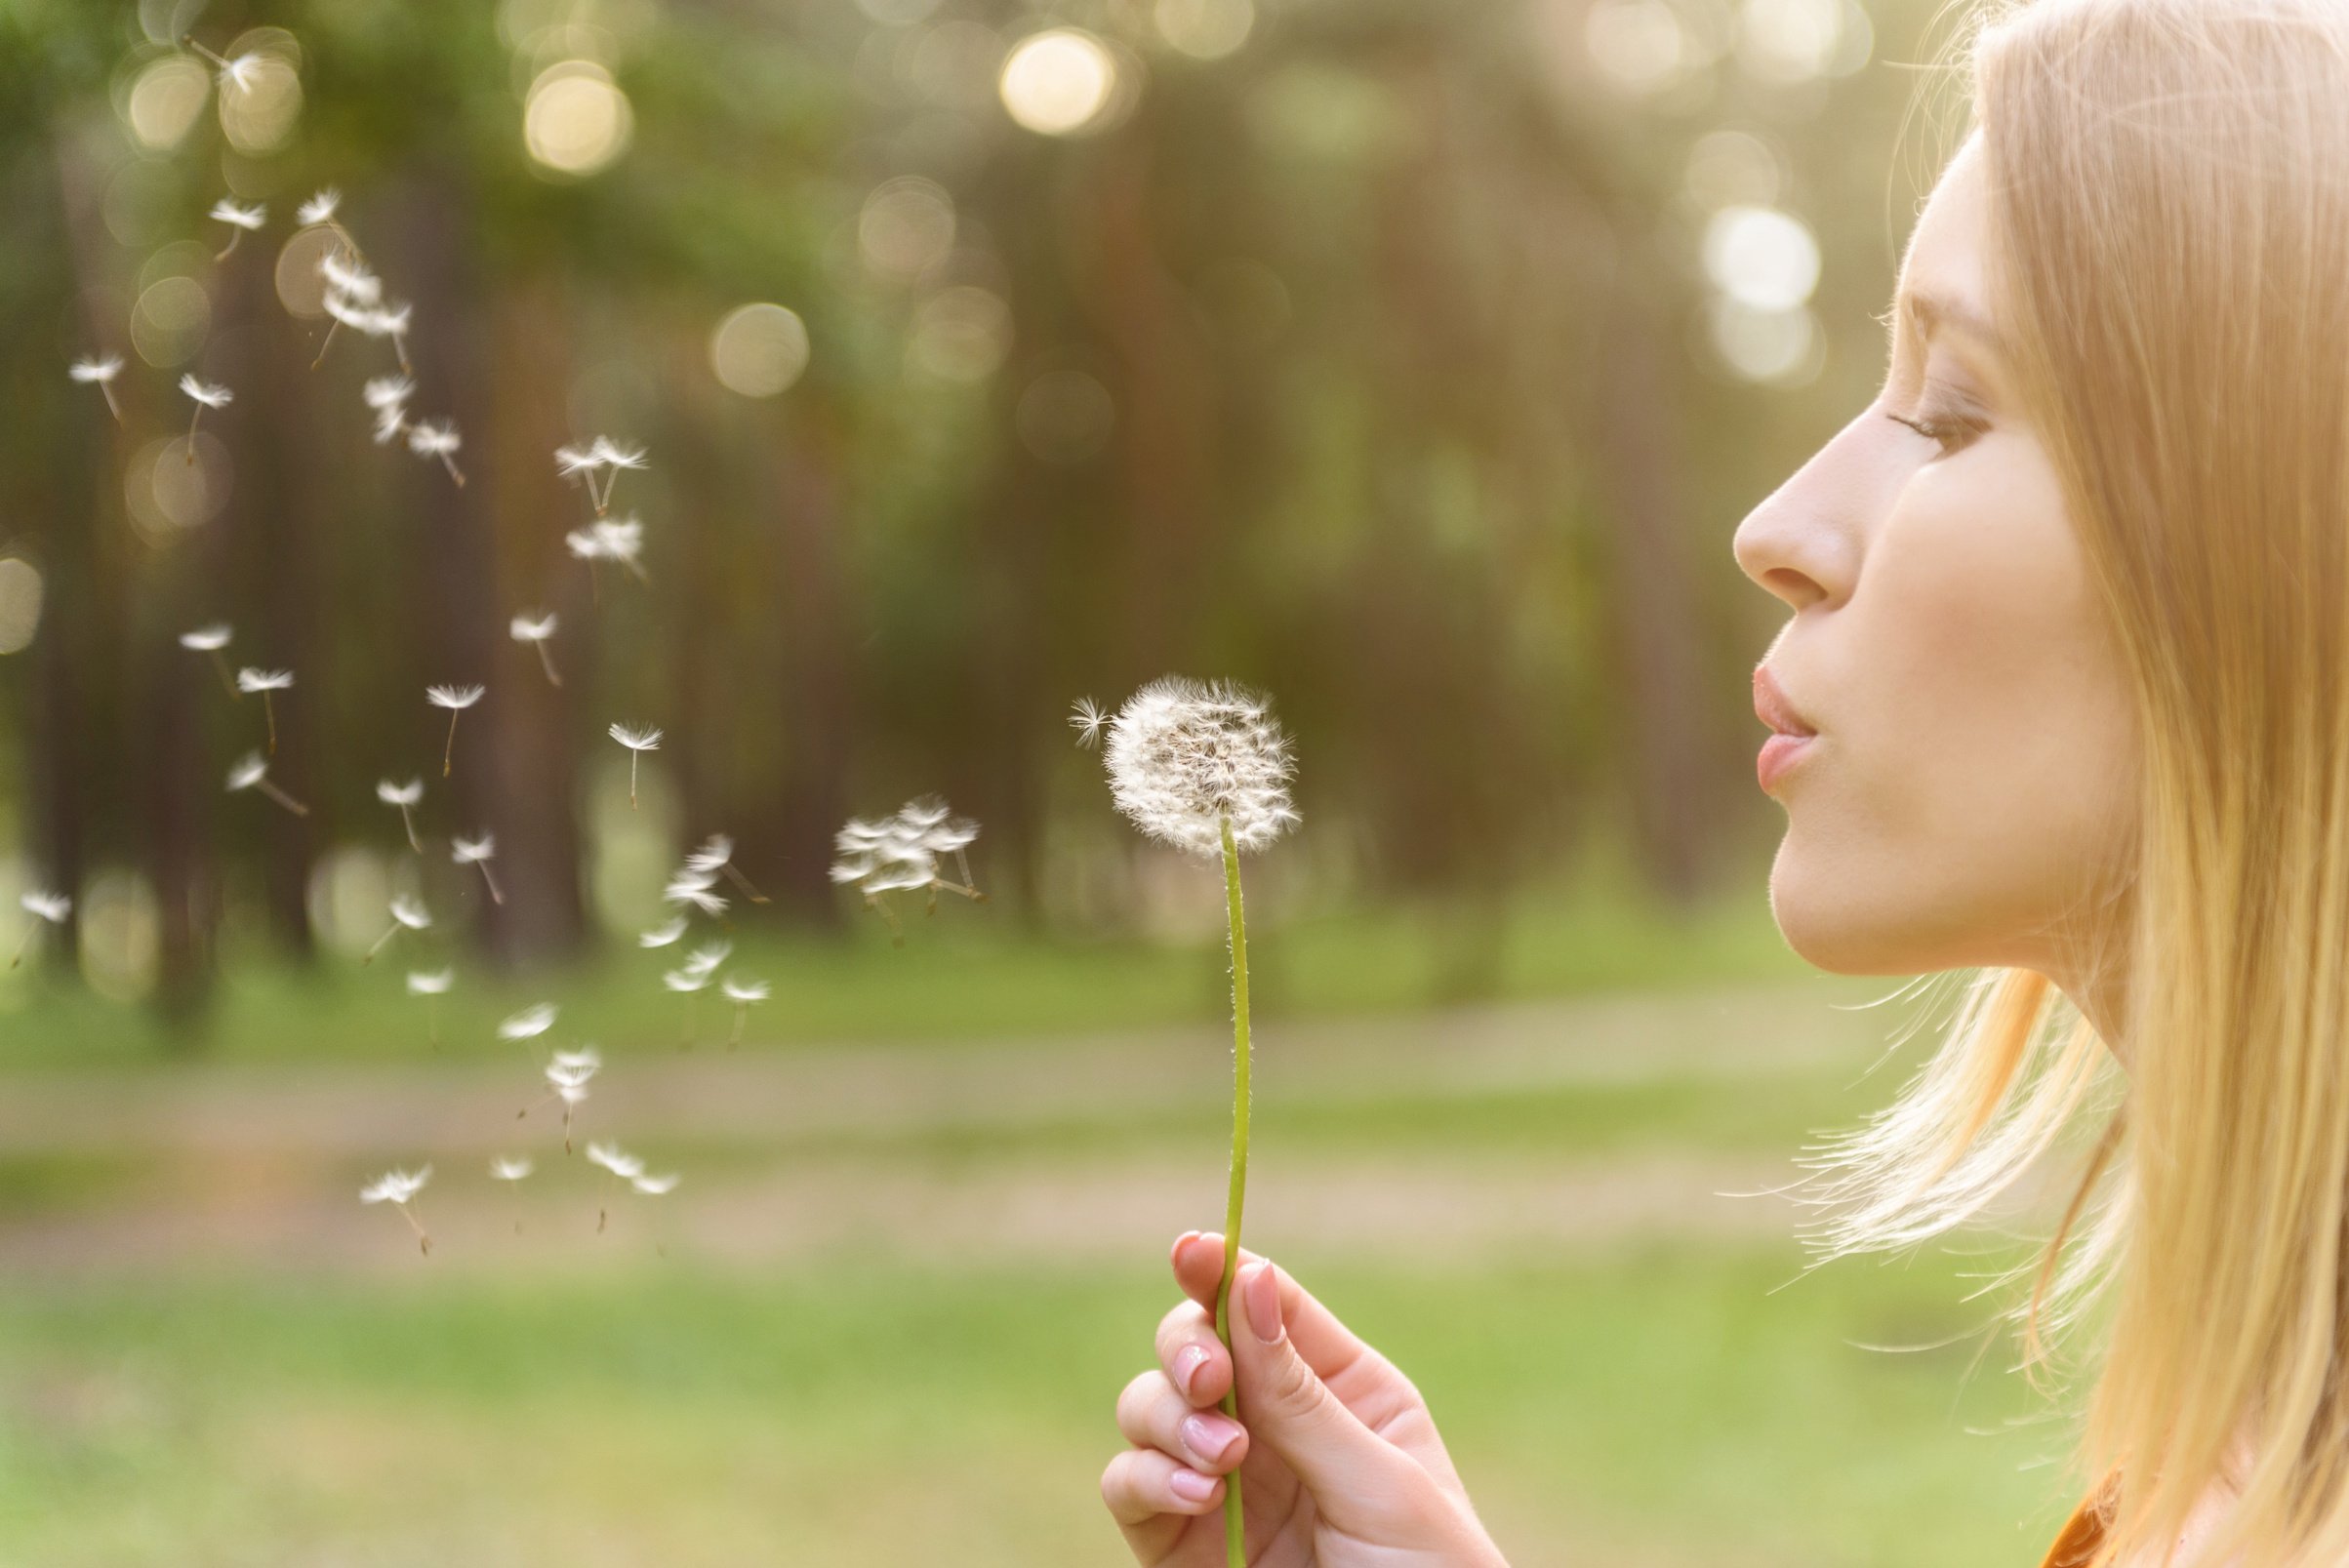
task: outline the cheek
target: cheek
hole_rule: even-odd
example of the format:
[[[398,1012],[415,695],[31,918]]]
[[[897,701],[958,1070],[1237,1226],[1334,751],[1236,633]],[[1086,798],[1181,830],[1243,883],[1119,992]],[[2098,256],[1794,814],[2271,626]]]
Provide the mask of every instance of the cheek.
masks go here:
[[[1835,752],[1790,819],[1790,827],[1815,829],[1803,846],[1870,906],[1868,918],[1954,950],[1919,953],[1919,968],[1961,962],[1999,934],[2046,917],[2097,857],[2126,774],[2115,766],[2128,710],[2116,661],[2104,641],[2085,563],[2045,465],[2023,462],[2021,441],[1969,464],[1928,467],[1919,471],[1869,543],[1861,579],[1831,638],[1833,675],[1820,701],[1834,727]]]

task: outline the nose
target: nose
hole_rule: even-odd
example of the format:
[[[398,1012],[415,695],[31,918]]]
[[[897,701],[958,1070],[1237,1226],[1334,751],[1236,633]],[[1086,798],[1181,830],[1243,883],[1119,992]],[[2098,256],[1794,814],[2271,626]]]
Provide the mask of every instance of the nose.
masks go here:
[[[1867,414],[1862,412],[1749,513],[1736,530],[1731,547],[1738,566],[1750,580],[1797,612],[1846,596],[1856,577],[1856,562],[1869,509],[1880,500],[1869,475]]]

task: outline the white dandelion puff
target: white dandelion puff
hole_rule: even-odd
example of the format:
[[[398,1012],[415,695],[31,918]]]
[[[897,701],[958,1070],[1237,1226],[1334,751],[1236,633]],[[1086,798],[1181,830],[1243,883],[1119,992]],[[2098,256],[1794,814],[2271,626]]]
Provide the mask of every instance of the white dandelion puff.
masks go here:
[[[451,859],[459,865],[478,865],[494,904],[503,905],[503,897],[489,865],[495,854],[495,839],[492,833],[485,831],[476,839],[467,839],[461,836],[451,838]]]
[[[665,973],[662,981],[668,990],[685,995],[684,1026],[680,1049],[691,1049],[696,1036],[695,1022],[698,995],[711,985],[715,966],[700,967],[690,957],[684,966]]]
[[[240,792],[248,788],[257,789],[288,811],[298,816],[308,816],[308,808],[293,798],[266,778],[267,762],[258,750],[247,753],[232,766],[227,775],[226,787],[229,792]]]
[[[485,686],[476,685],[434,685],[426,688],[427,704],[450,711],[452,715],[444,751],[444,778],[448,777],[453,763],[453,744],[459,719],[463,711],[479,702],[485,694]]]
[[[437,1051],[440,1041],[438,1023],[438,999],[452,988],[455,977],[453,968],[444,968],[437,971],[411,971],[406,978],[407,994],[425,998],[429,1043]]]
[[[346,257],[341,252],[330,252],[320,258],[318,267],[331,296],[338,296],[344,305],[370,308],[380,305],[383,299],[383,283],[354,256]]]
[[[181,634],[179,641],[183,648],[207,654],[225,691],[234,699],[242,700],[234,679],[222,651],[231,642],[232,628],[225,623],[203,625]]]
[[[706,979],[714,974],[732,952],[732,944],[718,941],[696,948],[682,962],[683,971]]]
[[[461,487],[466,483],[465,477],[453,461],[453,454],[461,447],[462,439],[452,421],[443,420],[435,422],[421,422],[409,429],[407,438],[411,451],[418,456],[437,458],[456,484]]]
[[[97,384],[101,389],[110,411],[118,423],[123,420],[122,412],[110,385],[123,368],[124,360],[120,355],[107,355],[102,357],[88,357],[77,359],[68,366],[69,379],[79,384]]]
[[[417,1234],[422,1252],[428,1257],[430,1240],[419,1219],[410,1207],[412,1200],[428,1182],[433,1168],[428,1163],[414,1172],[394,1170],[385,1173],[360,1190],[360,1200],[367,1204],[389,1202],[400,1212]]]
[[[727,1048],[731,1050],[738,1048],[744,1035],[750,1007],[766,1001],[771,993],[768,984],[762,981],[742,981],[727,977],[720,985],[722,995],[735,1004],[736,1014]]]
[[[535,1168],[534,1161],[527,1155],[508,1156],[501,1155],[493,1158],[488,1169],[493,1179],[507,1182],[518,1182],[530,1176]]]
[[[587,1158],[619,1179],[632,1184],[645,1175],[644,1161],[639,1157],[626,1152],[613,1143],[591,1142],[587,1149]],[[598,1233],[604,1229],[606,1222],[606,1206],[599,1203]]]
[[[414,395],[415,387],[413,381],[403,375],[371,378],[363,386],[363,399],[376,416],[375,443],[383,446],[398,438],[408,429],[406,403]]]
[[[600,1056],[592,1046],[583,1046],[579,1050],[555,1050],[542,1070],[549,1091],[535,1104],[545,1104],[547,1099],[558,1100],[563,1107],[563,1129],[565,1152],[571,1152],[571,1136],[577,1107],[588,1098],[588,1084],[600,1067]],[[536,1105],[524,1106],[517,1119],[528,1115]]]
[[[633,810],[637,804],[637,763],[642,753],[658,749],[664,733],[661,729],[648,727],[632,727],[615,721],[607,728],[609,736],[630,752],[630,805]]]
[[[728,900],[713,891],[715,878],[682,872],[667,884],[662,895],[664,902],[673,905],[690,905],[711,916],[722,914],[728,906]]]
[[[497,1027],[498,1036],[504,1040],[517,1042],[530,1040],[546,1033],[559,1017],[559,1005],[549,1002],[542,1002],[523,1009],[505,1020]]]
[[[432,922],[429,912],[421,902],[411,895],[395,895],[387,905],[392,923],[362,957],[362,964],[370,964],[378,952],[402,930],[421,931],[429,928]]]
[[[1104,757],[1115,805],[1150,837],[1195,854],[1216,858],[1225,852],[1226,833],[1238,852],[1263,848],[1299,819],[1289,799],[1288,783],[1294,771],[1290,744],[1269,712],[1269,701],[1230,682],[1204,683],[1172,674],[1151,682],[1135,694],[1110,723]]]
[[[229,226],[230,234],[227,245],[214,257],[216,261],[224,261],[236,248],[244,232],[260,230],[265,221],[265,206],[259,204],[244,206],[228,198],[223,198],[211,209],[209,218]]]
[[[336,187],[330,185],[321,188],[297,209],[297,222],[303,226],[311,226],[331,222],[339,209],[341,194]]]
[[[380,781],[375,787],[379,801],[399,809],[412,850],[421,854],[421,844],[413,821],[412,808],[422,800],[425,785],[420,777],[403,784],[387,779]]]
[[[250,665],[237,670],[236,687],[241,694],[259,694],[263,696],[267,726],[267,750],[272,757],[276,749],[276,738],[272,693],[292,688],[296,681],[291,670],[263,670]]]
[[[681,915],[668,922],[646,930],[639,934],[638,940],[640,946],[650,949],[670,945],[682,938],[688,927],[687,919]]]
[[[21,895],[19,902],[21,908],[32,917],[11,964],[12,969],[19,967],[33,938],[46,925],[61,926],[70,917],[73,901],[69,895],[34,889]]]
[[[1077,732],[1077,744],[1084,746],[1094,746],[1099,744],[1104,727],[1109,723],[1110,715],[1089,697],[1080,697],[1073,703],[1070,722]]]
[[[512,640],[530,645],[536,652],[549,684],[558,688],[563,684],[547,647],[557,627],[557,617],[552,611],[536,615],[515,615],[509,623],[509,633]]]
[[[608,512],[612,487],[620,470],[642,468],[645,464],[644,449],[625,447],[600,434],[587,447],[559,447],[554,454],[558,470],[565,477],[577,475],[584,479],[595,513],[600,518]],[[599,472],[606,475],[599,489],[596,476]]]
[[[664,1195],[671,1191],[679,1185],[680,1177],[675,1172],[660,1175],[639,1175],[630,1179],[631,1188],[638,1193],[648,1195]]]
[[[192,466],[195,457],[194,439],[201,414],[208,409],[220,409],[233,400],[233,390],[223,384],[203,382],[191,374],[183,374],[179,382],[180,390],[194,402],[195,408],[191,418],[187,439],[186,463]]]
[[[973,883],[964,851],[980,832],[976,823],[953,816],[946,801],[933,794],[908,801],[895,816],[875,823],[853,817],[835,835],[837,858],[829,872],[834,883],[858,885],[868,905],[888,921],[894,945],[903,945],[903,928],[887,896],[891,892],[922,890],[927,894],[925,912],[935,913],[937,892],[952,891],[978,903],[988,899]],[[939,872],[938,856],[953,853],[963,875],[961,883],[948,881]]]
[[[734,864],[734,842],[730,836],[719,833],[710,836],[702,847],[686,856],[685,869],[697,875],[711,876],[722,874],[734,882],[753,905],[771,902],[752,885]]]

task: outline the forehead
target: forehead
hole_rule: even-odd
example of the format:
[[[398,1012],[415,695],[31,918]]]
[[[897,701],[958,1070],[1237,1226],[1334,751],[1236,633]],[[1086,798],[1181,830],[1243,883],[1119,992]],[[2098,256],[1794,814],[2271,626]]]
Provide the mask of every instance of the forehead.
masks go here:
[[[1911,236],[1900,275],[1903,298],[1911,293],[1935,295],[1971,308],[1976,314],[1987,314],[1984,261],[1987,192],[1979,134],[1968,139],[1937,182]]]

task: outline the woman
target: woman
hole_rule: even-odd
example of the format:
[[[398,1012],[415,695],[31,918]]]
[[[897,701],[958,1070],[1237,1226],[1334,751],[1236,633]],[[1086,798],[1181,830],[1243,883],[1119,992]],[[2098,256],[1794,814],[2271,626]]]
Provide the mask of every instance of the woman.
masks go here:
[[[2072,1479],[2086,1498],[2046,1560],[2148,1568],[2164,1562],[2339,1568],[2349,1557],[2349,1364],[2342,1355],[2349,1142],[2349,9],[2335,0],[2051,0],[1984,20],[1967,42],[1973,121],[1911,234],[1894,302],[1888,377],[1877,399],[1743,521],[1733,543],[1739,567],[1793,612],[1756,678],[1758,711],[1775,728],[1761,773],[1788,815],[1769,893],[1784,939],[1819,968],[1861,975],[1978,970],[1947,1039],[1895,1102],[1818,1161],[1829,1255],[1920,1242],[1976,1214],[2071,1125],[2097,1134],[2067,1211],[2015,1309],[2031,1366],[2048,1360],[2041,1331],[2104,1308]],[[1103,1473],[1103,1494],[1140,1562],[1176,1568],[1221,1565],[1223,1474],[1241,1471],[1251,1564],[1472,1568],[1502,1564],[1413,1385],[1284,1272],[1246,1254],[1232,1298],[1233,1365],[1210,1324],[1223,1238],[1187,1233],[1172,1257],[1185,1299],[1157,1328],[1158,1367],[1126,1387],[1115,1413],[1131,1447]],[[1244,1432],[1212,1409],[1235,1375]]]

